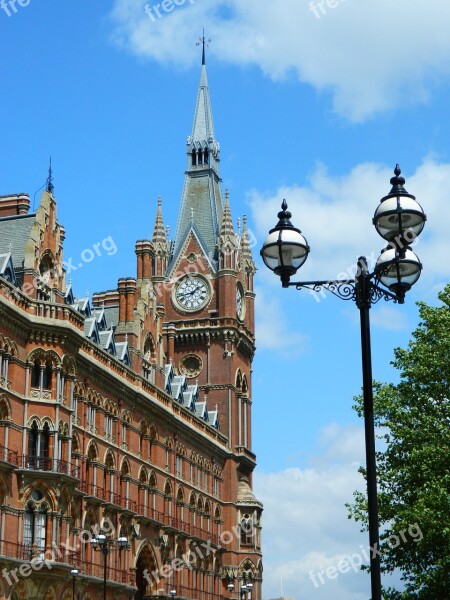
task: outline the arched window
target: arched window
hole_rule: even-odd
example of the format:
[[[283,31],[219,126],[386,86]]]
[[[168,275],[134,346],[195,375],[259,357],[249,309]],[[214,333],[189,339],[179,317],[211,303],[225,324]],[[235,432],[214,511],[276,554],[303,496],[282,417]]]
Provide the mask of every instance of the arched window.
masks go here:
[[[43,372],[43,389],[47,390],[51,390],[52,386],[52,367],[51,362],[48,361],[45,366],[45,368]]]
[[[205,148],[203,157],[204,165],[208,165],[209,161],[209,156],[208,149],[206,149]]]
[[[42,433],[41,440],[40,457],[43,458],[48,458],[49,456],[50,444],[50,428],[48,423],[45,423]]]
[[[203,154],[203,153],[201,149],[199,149],[198,152],[198,165],[202,165],[203,163],[203,158],[202,160]]]
[[[40,381],[41,365],[39,360],[35,360],[35,361],[32,368],[31,387],[36,388],[40,388]]]
[[[24,537],[23,539],[26,551],[32,552],[35,547],[37,551],[37,558],[43,559],[45,554],[47,526],[47,506],[44,500],[44,496],[40,490],[34,490],[29,501],[26,506],[24,525]]]
[[[197,164],[197,157],[196,150],[194,149],[191,154],[192,158],[192,166],[196,166]]]
[[[29,457],[37,457],[38,453],[38,443],[39,439],[38,424],[34,420],[29,433],[28,444],[28,453]]]
[[[247,514],[245,514],[241,521],[240,526],[240,540],[242,545],[253,545],[254,531],[254,527],[252,518]]]

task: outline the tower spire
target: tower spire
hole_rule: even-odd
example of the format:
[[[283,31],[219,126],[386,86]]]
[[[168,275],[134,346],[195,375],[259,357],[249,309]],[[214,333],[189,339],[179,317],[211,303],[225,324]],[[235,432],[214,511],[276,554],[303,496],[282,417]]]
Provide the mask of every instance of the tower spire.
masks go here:
[[[203,35],[198,44],[202,44],[202,64],[191,135],[187,138],[187,167],[185,175],[185,181],[173,247],[173,254],[169,271],[176,262],[182,247],[192,230],[205,256],[210,261],[213,269],[217,269],[217,240],[219,236],[223,212],[220,188],[219,166],[220,158],[220,148],[215,136],[212,111],[205,64],[205,49],[209,41]]]

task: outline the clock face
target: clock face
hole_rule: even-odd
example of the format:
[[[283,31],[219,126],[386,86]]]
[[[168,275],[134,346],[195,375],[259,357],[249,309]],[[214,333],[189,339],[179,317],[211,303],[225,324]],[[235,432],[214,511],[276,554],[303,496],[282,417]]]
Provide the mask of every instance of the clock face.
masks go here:
[[[240,283],[238,283],[236,287],[236,310],[237,316],[239,319],[243,319],[245,311],[244,296],[243,289]]]
[[[206,280],[198,276],[188,276],[180,281],[175,288],[175,298],[177,303],[182,309],[192,311],[198,310],[204,307],[210,299],[210,289]]]

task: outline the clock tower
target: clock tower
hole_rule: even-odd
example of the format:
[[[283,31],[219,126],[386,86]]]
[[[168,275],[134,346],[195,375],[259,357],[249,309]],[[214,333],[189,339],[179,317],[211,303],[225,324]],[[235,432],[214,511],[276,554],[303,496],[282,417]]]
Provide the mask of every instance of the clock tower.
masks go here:
[[[256,268],[252,257],[250,237],[245,216],[236,229],[233,224],[228,190],[223,200],[219,170],[220,160],[220,146],[215,134],[206,69],[204,43],[202,64],[192,129],[186,143],[186,171],[175,236],[173,242],[167,239],[162,218],[162,209],[159,203],[152,243],[155,249],[152,281],[158,300],[164,307],[164,322],[162,330],[166,363],[171,364],[175,374],[186,378],[188,384],[198,386],[200,404],[217,417],[219,430],[227,439],[227,460],[222,465],[224,482],[221,498],[224,508],[221,527],[223,531],[234,532],[228,545],[223,548],[222,564],[224,582],[250,578],[254,583],[251,599],[260,600],[262,572],[260,534],[262,505],[252,493],[252,473],[257,461],[252,449],[252,397],[251,374],[255,348],[254,325],[254,298],[253,279]]]

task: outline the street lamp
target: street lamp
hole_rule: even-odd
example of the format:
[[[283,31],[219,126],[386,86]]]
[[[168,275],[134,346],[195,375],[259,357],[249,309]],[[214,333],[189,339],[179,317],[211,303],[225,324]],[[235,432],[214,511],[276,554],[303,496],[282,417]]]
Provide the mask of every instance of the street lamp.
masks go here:
[[[106,592],[107,570],[107,556],[109,552],[109,545],[117,544],[119,551],[121,551],[125,549],[128,543],[128,539],[126,537],[122,536],[115,540],[108,540],[104,532],[100,529],[98,533],[90,541],[91,545],[94,550],[100,549],[102,551],[104,558],[104,567],[103,590],[103,596],[104,600],[106,600]]]
[[[345,280],[290,282],[291,278],[307,259],[310,249],[306,239],[299,230],[292,225],[287,203],[283,200],[282,209],[278,214],[279,222],[269,233],[260,252],[264,263],[280,277],[283,288],[293,286],[298,290],[304,288],[317,292],[325,290],[342,299],[355,301],[360,313],[366,458],[367,476],[368,511],[372,600],[382,600],[380,561],[378,553],[379,539],[373,398],[369,308],[381,299],[388,300],[403,304],[405,294],[420,277],[422,266],[418,258],[409,247],[422,231],[426,220],[426,215],[414,196],[408,193],[404,187],[405,181],[397,164],[390,182],[393,189],[382,198],[373,218],[373,223],[379,235],[389,243],[377,261],[374,271],[370,274],[366,257],[359,257],[356,278]]]
[[[74,566],[71,570],[70,573],[70,574],[72,577],[72,596],[73,600],[75,600],[75,592],[76,578],[79,574],[80,572],[78,568]]]
[[[171,589],[173,590],[170,590],[170,595],[173,599],[175,597],[177,593],[175,589]]]

